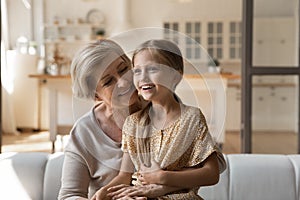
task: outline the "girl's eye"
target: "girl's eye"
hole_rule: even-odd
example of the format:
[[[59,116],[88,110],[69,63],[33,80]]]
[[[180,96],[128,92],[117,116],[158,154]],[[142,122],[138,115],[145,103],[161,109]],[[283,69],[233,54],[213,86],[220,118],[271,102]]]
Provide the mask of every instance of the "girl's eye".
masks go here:
[[[159,68],[154,66],[150,66],[147,71],[152,72],[156,72],[160,69]]]
[[[136,75],[141,73],[141,70],[139,69],[133,69],[132,71],[134,72],[132,73]]]

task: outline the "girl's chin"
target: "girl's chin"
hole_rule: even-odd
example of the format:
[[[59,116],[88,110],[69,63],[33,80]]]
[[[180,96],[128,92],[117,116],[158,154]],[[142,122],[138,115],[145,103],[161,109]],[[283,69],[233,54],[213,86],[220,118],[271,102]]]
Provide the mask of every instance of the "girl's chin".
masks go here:
[[[147,101],[151,101],[151,95],[145,94],[141,94],[142,98]]]

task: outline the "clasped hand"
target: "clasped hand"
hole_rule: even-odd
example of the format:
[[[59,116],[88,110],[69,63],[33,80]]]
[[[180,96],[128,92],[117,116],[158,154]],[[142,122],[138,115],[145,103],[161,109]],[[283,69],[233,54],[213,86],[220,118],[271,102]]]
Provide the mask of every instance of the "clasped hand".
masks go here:
[[[164,172],[160,167],[155,161],[152,161],[150,167],[145,167],[147,166],[142,165],[138,174],[138,178],[139,182],[140,182],[144,185],[151,184],[163,184],[163,179],[162,181],[163,176],[163,172]]]
[[[144,185],[135,186],[131,186],[123,184],[115,186],[108,188],[107,192],[108,192],[107,196],[111,197],[113,200],[117,199],[120,200],[129,200],[133,199],[138,200],[143,200],[149,198],[154,198],[159,196],[164,195],[164,190],[162,186],[160,185],[161,179],[161,174],[164,172],[162,171],[157,163],[153,161],[151,164],[151,167],[141,166],[141,167],[138,174],[138,181]]]

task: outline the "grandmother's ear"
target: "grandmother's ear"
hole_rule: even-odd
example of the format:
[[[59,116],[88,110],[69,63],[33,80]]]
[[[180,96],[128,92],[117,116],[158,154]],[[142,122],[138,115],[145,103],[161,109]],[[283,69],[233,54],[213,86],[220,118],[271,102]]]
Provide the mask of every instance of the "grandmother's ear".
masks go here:
[[[102,101],[102,99],[96,92],[94,95],[94,101]]]

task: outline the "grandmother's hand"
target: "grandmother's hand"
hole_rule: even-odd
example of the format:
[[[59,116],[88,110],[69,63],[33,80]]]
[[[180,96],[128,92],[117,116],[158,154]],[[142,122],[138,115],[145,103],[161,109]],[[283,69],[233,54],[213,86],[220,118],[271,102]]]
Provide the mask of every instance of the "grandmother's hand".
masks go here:
[[[107,195],[108,193],[107,188],[103,187],[101,188],[95,193],[91,199],[92,200],[111,200],[111,197]]]
[[[125,199],[123,200],[131,199],[142,200],[146,200],[148,196],[148,198],[154,198],[165,195],[165,194],[169,192],[166,188],[165,186],[154,184],[135,186],[131,186],[122,184],[120,185],[111,187],[108,190],[109,193],[108,196],[111,196],[113,200],[120,200]]]
[[[108,196],[112,197],[113,200],[117,199],[118,200],[128,200],[132,199],[141,200],[145,200],[148,198],[146,197],[145,196],[146,192],[145,190],[141,190],[138,186],[132,186],[124,184],[120,184],[122,185],[119,185],[108,188]]]

